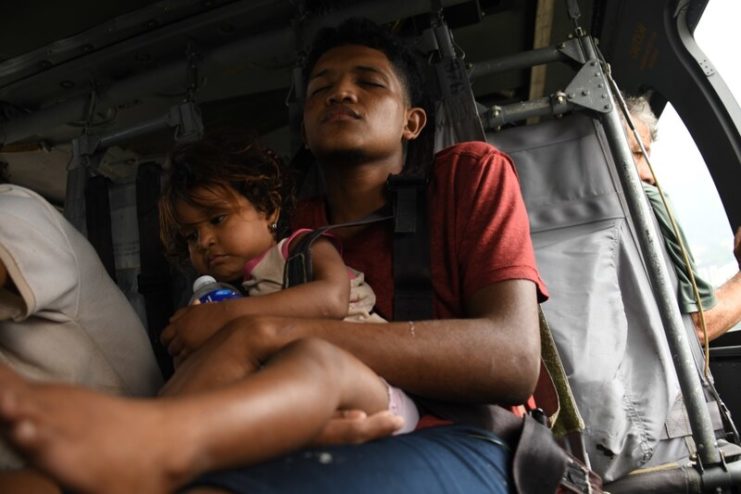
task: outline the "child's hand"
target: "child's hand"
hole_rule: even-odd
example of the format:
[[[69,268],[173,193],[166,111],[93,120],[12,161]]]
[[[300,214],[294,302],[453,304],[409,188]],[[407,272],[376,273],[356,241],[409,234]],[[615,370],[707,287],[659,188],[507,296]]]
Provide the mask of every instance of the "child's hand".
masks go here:
[[[219,303],[195,304],[180,309],[171,317],[168,325],[163,331],[160,338],[172,356],[181,359],[198,348],[230,320],[229,315],[229,301]]]

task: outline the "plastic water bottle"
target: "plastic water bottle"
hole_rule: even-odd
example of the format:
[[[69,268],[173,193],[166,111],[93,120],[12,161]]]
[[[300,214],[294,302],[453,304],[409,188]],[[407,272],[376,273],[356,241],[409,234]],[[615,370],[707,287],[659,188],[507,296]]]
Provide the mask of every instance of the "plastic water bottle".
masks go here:
[[[195,280],[193,284],[193,296],[191,297],[190,304],[197,300],[203,303],[220,302],[225,300],[243,297],[239,290],[230,284],[216,281],[212,276],[206,275],[202,275]]]

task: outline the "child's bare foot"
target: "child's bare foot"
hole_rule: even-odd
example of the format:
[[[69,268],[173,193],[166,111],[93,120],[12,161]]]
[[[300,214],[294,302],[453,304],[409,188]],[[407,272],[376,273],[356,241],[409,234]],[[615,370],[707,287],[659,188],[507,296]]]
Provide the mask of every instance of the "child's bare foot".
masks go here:
[[[167,493],[200,472],[193,468],[193,458],[190,454],[187,426],[181,429],[167,417],[168,404],[166,399],[158,400],[156,406],[143,400],[122,399],[71,386],[38,384],[26,381],[11,370],[0,365],[0,420],[3,435],[37,467],[47,472],[61,483],[83,493]]]

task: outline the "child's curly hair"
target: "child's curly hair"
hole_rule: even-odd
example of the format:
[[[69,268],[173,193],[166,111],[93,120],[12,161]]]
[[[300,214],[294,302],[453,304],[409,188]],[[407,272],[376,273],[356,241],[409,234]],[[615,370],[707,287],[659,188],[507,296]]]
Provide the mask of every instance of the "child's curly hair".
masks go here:
[[[159,201],[160,236],[166,255],[178,265],[188,265],[189,256],[187,242],[180,232],[182,226],[176,212],[176,205],[181,201],[196,207],[213,207],[196,198],[193,193],[195,189],[207,189],[225,197],[232,196],[236,206],[237,194],[244,196],[259,212],[270,215],[279,209],[278,236],[287,231],[287,218],[294,205],[293,179],[289,171],[275,152],[259,144],[252,134],[238,130],[221,130],[208,133],[199,141],[177,145],[169,155],[165,186]]]

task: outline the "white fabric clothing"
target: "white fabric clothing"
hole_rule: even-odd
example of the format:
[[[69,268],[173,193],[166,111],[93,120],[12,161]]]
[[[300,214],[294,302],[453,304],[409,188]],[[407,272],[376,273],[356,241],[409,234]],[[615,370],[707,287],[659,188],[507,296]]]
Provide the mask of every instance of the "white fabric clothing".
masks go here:
[[[242,286],[250,296],[257,296],[276,292],[282,289],[285,267],[291,242],[299,236],[309,231],[304,229],[295,232],[290,237],[283,239],[261,256],[247,263],[245,267],[245,274]],[[364,274],[347,266],[351,290],[348,313],[344,320],[352,322],[374,322],[383,323],[387,321],[372,311],[377,298],[370,285],[364,282]]]
[[[152,396],[162,386],[162,379],[146,332],[132,307],[106,272],[92,246],[58,211],[39,195],[22,187],[0,183],[0,258],[18,292],[0,287],[0,361],[30,379],[73,383],[109,393],[137,396]],[[0,468],[16,467],[20,465],[0,443]]]

